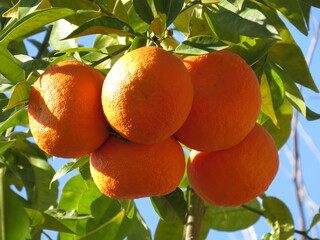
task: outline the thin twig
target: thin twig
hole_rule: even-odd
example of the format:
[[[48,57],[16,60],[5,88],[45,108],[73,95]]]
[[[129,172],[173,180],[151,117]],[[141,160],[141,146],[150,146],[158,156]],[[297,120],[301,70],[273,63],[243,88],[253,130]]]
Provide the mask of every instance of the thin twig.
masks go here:
[[[52,30],[53,26],[51,25],[49,25],[48,30],[47,28],[46,34],[42,43],[36,56],[36,59],[40,59],[42,56],[45,50],[47,49],[50,38],[50,37]]]

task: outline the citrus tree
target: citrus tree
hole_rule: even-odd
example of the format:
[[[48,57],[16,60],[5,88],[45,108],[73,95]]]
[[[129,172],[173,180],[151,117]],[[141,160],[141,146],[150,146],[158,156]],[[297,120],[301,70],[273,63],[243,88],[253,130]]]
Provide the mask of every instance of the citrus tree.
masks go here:
[[[225,231],[235,231],[248,228],[263,218],[271,227],[270,232],[265,232],[263,239],[293,239],[301,236],[306,239],[313,239],[310,232],[320,219],[318,213],[313,216],[310,225],[297,229],[289,208],[277,197],[264,194],[241,206],[220,207],[209,204],[197,195],[190,184],[186,172],[178,187],[168,194],[150,197],[154,210],[159,216],[159,221],[153,237],[147,224],[142,217],[133,199],[114,199],[102,194],[93,181],[90,170],[89,154],[69,161],[56,172],[50,162],[54,157],[40,149],[29,130],[28,106],[31,88],[42,73],[56,64],[68,60],[76,60],[97,70],[104,78],[121,56],[145,46],[156,46],[182,59],[185,55],[196,56],[226,50],[240,56],[254,72],[258,80],[261,97],[261,109],[257,121],[272,137],[279,150],[290,137],[292,114],[298,111],[306,120],[318,120],[320,115],[306,106],[301,90],[302,86],[318,93],[318,89],[312,77],[302,52],[284,22],[284,18],[303,34],[308,35],[311,7],[320,8],[320,3],[315,0],[192,0],[77,0],[21,0],[17,1],[3,0],[0,4],[0,67],[1,95],[0,133],[0,240],[39,239],[52,239],[46,230],[56,231],[61,239],[171,239],[206,239],[210,229]],[[74,170],[79,172],[64,184],[62,191],[58,190],[59,178]],[[78,40],[87,35],[95,35],[93,44],[82,46]],[[83,99],[91,100],[92,90],[79,86]],[[37,50],[35,57],[28,54],[25,40],[31,42]],[[43,32],[44,38],[36,41],[32,36]],[[183,145],[187,161],[190,149]],[[117,152],[116,142],[110,150]],[[80,102],[73,107],[83,108]],[[133,160],[136,152],[131,151]],[[252,144],[255,149],[260,144]],[[247,106],[243,106],[244,115]],[[119,135],[114,130],[113,135]]]

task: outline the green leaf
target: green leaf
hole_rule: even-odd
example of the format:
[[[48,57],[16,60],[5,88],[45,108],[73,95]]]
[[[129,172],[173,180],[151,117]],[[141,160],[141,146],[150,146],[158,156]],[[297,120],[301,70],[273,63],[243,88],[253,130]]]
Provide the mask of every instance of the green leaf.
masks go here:
[[[50,185],[55,181],[73,170],[81,167],[89,161],[89,157],[87,156],[77,159],[75,159],[69,162],[60,168],[54,175],[50,183]]]
[[[78,37],[93,34],[113,34],[121,36],[129,36],[129,35],[133,36],[134,32],[130,25],[116,18],[107,16],[103,16],[103,17],[96,18],[89,21],[82,25],[66,37],[65,39]]]
[[[29,98],[30,90],[30,86],[25,82],[20,82],[15,85],[15,86],[12,94],[9,100],[8,105],[2,110],[5,111],[6,111],[15,107],[18,105],[23,104],[28,102]]]
[[[123,2],[121,1],[123,0],[116,0],[116,2],[114,6],[113,11],[112,10],[113,15],[124,22],[129,23],[129,20],[127,11],[125,6]]]
[[[151,240],[151,234],[150,230],[145,222],[142,218],[140,214],[136,208],[136,213],[135,217],[136,219],[134,224],[131,230],[128,235],[127,240]]]
[[[314,215],[311,223],[308,229],[307,230],[308,233],[319,221],[320,223],[320,213],[318,213]]]
[[[211,36],[196,36],[188,39],[183,42],[176,48],[174,52],[177,54],[186,55],[198,55],[205,54],[216,51],[221,50],[228,47],[226,44]]]
[[[14,145],[14,144],[16,140],[0,140],[0,155],[1,155],[7,150]]]
[[[83,215],[90,215],[94,218],[90,219],[76,220],[69,220],[63,221],[64,224],[80,236],[86,236],[87,233],[95,231],[100,229],[99,227],[110,220],[120,212],[121,208],[119,203],[117,200],[111,199],[102,194],[96,186],[91,180],[86,182],[80,175],[76,175],[69,180],[65,185],[62,191],[62,194],[58,206],[59,209],[63,209],[69,211],[77,211],[78,214]],[[70,239],[70,234],[64,233],[60,233],[60,240]]]
[[[273,124],[272,120],[268,119],[267,117],[261,116],[260,116],[258,121],[269,133],[273,138],[279,150],[283,145],[284,145],[290,136],[291,130],[292,111],[292,107],[290,103],[289,103],[287,99],[285,99],[282,105],[275,113],[278,121],[278,127]]]
[[[276,9],[291,23],[301,32],[306,35],[308,34],[308,30],[302,9],[300,5],[300,0],[293,0],[289,1],[285,0],[265,0],[266,3],[270,6]]]
[[[154,2],[156,9],[159,12],[157,13],[162,13],[166,15],[166,20],[167,18],[166,25],[168,28],[171,23],[172,23],[179,14],[183,6],[184,2],[183,0],[154,0]]]
[[[263,74],[261,78],[260,85],[260,89],[262,98],[261,111],[269,117],[272,121],[274,125],[278,127],[278,121],[276,117],[273,105],[272,97],[270,87],[268,83],[268,81],[265,74]]]
[[[182,238],[182,237],[184,226],[182,223],[172,222],[167,222],[160,219],[157,226],[155,233],[154,240],[181,240]]]
[[[150,199],[155,210],[162,220],[169,222],[178,222],[183,223],[185,222],[185,218],[187,211],[187,203],[184,197],[183,191],[179,188],[176,188],[176,190],[169,194],[163,196],[159,196],[151,197]]]
[[[317,8],[320,8],[320,2],[317,0],[303,0],[301,1],[311,6],[313,6]]]
[[[2,75],[13,83],[17,83],[23,81],[24,81],[24,76],[25,78],[24,72],[20,65],[20,63],[4,46],[0,45],[0,53],[1,57],[0,66],[0,74],[2,74]]]
[[[195,8],[192,12],[193,13],[189,16],[188,20],[182,19],[186,22],[182,22],[181,25],[185,25],[186,31],[188,33],[187,36],[190,37],[201,35],[212,35],[212,31],[209,25],[204,16],[203,9],[199,8]],[[188,16],[187,14],[186,18]],[[216,37],[216,35],[213,36]]]
[[[106,236],[108,236],[108,239],[113,240],[111,239],[116,239],[116,237],[120,228],[121,224],[124,219],[125,215],[125,213],[124,211],[120,211],[118,214],[108,221],[102,224],[97,228],[92,231],[88,232],[86,235],[79,238],[77,239],[82,240],[102,239]]]
[[[73,31],[73,26],[69,22],[64,19],[61,19],[53,23],[53,27],[50,36],[49,40],[50,46],[51,47],[55,50],[61,51],[63,50],[67,50],[71,48],[77,48],[78,46],[75,40],[76,39],[72,39],[62,40]]]
[[[28,208],[25,208],[25,210],[27,214],[30,221],[30,227],[36,227],[41,229],[45,229],[62,232],[73,233],[75,233],[72,231],[63,224],[53,217],[47,214],[37,210]]]
[[[271,235],[277,236],[277,239],[281,239],[292,240],[294,239],[294,222],[290,211],[286,205],[281,201],[278,199],[274,197],[263,197],[263,203],[264,215],[267,220],[267,221],[272,228],[272,232]]]
[[[0,133],[2,133],[7,129],[11,127],[13,127],[17,125],[24,125],[28,123],[28,115],[25,106],[17,106],[16,108],[12,109],[11,109],[0,115]],[[4,102],[7,106],[7,101],[2,99],[0,99],[0,107]]]
[[[308,66],[301,50],[296,44],[278,43],[273,46],[273,47],[269,52],[268,56],[271,61],[276,64],[280,66],[288,75],[293,81],[302,85],[316,92],[320,92],[319,91],[313,80]]]
[[[210,225],[211,228],[221,231],[235,231],[247,228],[257,222],[260,217],[260,215],[254,211],[259,211],[260,207],[259,203],[256,199],[246,204],[244,208],[243,206],[235,207],[218,207],[210,205],[208,207],[205,214],[204,221],[205,223]],[[254,209],[252,211],[247,209]]]
[[[154,17],[153,13],[151,9],[147,0],[133,0],[133,5],[136,12],[141,19],[145,22],[149,24],[153,21]]]
[[[55,219],[62,220],[79,220],[88,219],[92,219],[93,217],[92,215],[82,214],[78,214],[78,212],[74,210],[70,211],[67,211],[62,209],[54,208],[50,207],[49,209],[44,212],[45,213],[55,218]]]
[[[264,14],[260,8],[255,4],[251,2],[247,1],[244,3],[241,10],[238,9],[231,4],[226,1],[222,1],[218,6],[216,4],[217,10],[212,10],[211,14],[217,24],[223,29],[231,33],[252,37],[271,39],[280,39],[278,32],[271,22]],[[227,4],[221,4],[225,2]]]
[[[135,30],[133,31],[137,32],[142,33],[147,31],[149,28],[150,24],[149,24],[143,20],[141,18],[137,13],[135,8],[133,5],[129,8],[128,12],[128,16],[131,27]],[[152,16],[152,20],[149,22],[151,23],[153,19],[153,14]]]
[[[275,40],[263,39],[252,38],[243,36],[240,36],[240,42],[236,44],[232,44],[228,49],[228,50],[237,54],[241,56],[249,65],[253,65],[257,62],[267,54],[270,48],[274,45],[276,41]]]
[[[8,187],[5,192],[4,197],[4,206],[5,208],[0,210],[0,212],[4,210],[5,216],[5,240],[25,240],[28,232],[29,222],[27,215],[24,209],[26,203],[24,199],[15,193]]]
[[[22,18],[17,21],[12,25],[6,29],[3,34],[0,35],[0,43],[6,45],[11,41],[19,38],[24,36],[29,33],[45,25],[67,16],[69,16],[75,13],[72,9],[58,8],[48,8],[50,9],[45,9],[34,12]]]
[[[137,49],[141,47],[146,46],[147,42],[147,39],[145,38],[139,37],[135,37],[129,49],[129,51],[131,51]]]

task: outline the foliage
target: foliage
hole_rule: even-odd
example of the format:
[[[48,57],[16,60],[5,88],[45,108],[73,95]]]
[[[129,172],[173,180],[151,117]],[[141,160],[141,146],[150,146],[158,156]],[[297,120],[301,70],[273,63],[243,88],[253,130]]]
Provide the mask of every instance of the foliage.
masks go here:
[[[2,110],[0,116],[0,239],[7,240],[37,239],[48,230],[59,231],[59,239],[100,239],[107,235],[109,239],[151,239],[151,232],[142,218],[133,200],[121,201],[110,199],[100,193],[91,180],[88,168],[88,158],[74,159],[56,172],[49,163],[50,156],[43,153],[33,142],[29,131],[26,110],[30,87],[43,70],[55,63],[67,59],[76,59],[93,66],[106,74],[117,59],[126,52],[147,45],[157,45],[176,55],[197,55],[211,52],[225,48],[240,55],[252,66],[260,80],[261,91],[263,95],[263,106],[259,121],[274,138],[279,148],[287,141],[290,131],[293,107],[309,120],[319,119],[320,115],[307,107],[298,86],[301,85],[314,91],[319,91],[313,80],[302,53],[278,12],[304,34],[308,34],[310,7],[320,7],[318,1],[312,0],[238,0],[184,0],[94,0],[25,0],[13,1],[5,0],[0,3],[0,84],[0,105]],[[202,240],[211,228],[224,231],[234,231],[252,226],[261,216],[265,218],[272,228],[271,232],[265,234],[264,239],[294,239],[294,222],[289,210],[278,198],[263,196],[259,201],[255,200],[247,205],[235,208],[219,208],[208,205],[203,221]],[[151,198],[153,205],[160,218],[154,239],[181,239],[183,226],[190,201],[185,195],[188,190],[181,188],[169,195]],[[80,174],[72,178],[66,183],[60,197],[58,193],[58,178],[77,168]],[[96,38],[92,47],[78,45],[78,37],[95,34]],[[28,56],[25,44],[29,40],[38,50],[37,56]],[[45,36],[42,42],[31,38],[41,31]],[[314,226],[320,219],[316,214],[310,228]],[[301,234],[308,237],[309,229]],[[183,36],[183,40],[178,41],[176,36]],[[19,193],[23,188],[27,194]]]

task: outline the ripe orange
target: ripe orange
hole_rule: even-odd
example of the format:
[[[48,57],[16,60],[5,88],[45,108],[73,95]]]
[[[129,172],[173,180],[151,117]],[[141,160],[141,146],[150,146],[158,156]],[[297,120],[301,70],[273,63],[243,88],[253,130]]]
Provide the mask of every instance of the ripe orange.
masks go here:
[[[108,125],[103,113],[101,102],[101,93],[104,76],[97,70],[85,64],[75,61],[64,61],[52,66],[40,76],[31,89],[28,110],[30,128],[34,138],[39,147],[47,153],[58,157],[69,158],[75,158],[84,156],[92,152],[100,146],[107,139],[109,135],[107,127]]]
[[[146,145],[130,142],[124,143],[115,136],[111,136],[104,145],[91,154],[90,163],[91,174],[94,181],[102,193],[112,198],[119,199],[131,199],[161,195],[167,194],[173,191],[179,184],[183,176],[185,167],[184,153],[178,142],[172,137],[166,140],[156,144],[150,144]]]
[[[151,144],[161,142],[174,134],[181,126],[186,119],[191,109],[193,94],[193,86],[188,72],[179,58],[158,47],[142,47],[128,53],[118,60],[109,72],[103,85],[102,98],[102,103],[105,115],[111,127],[123,137],[133,142],[145,144]]]
[[[248,134],[246,138],[238,144],[229,149],[213,152],[205,152],[191,151],[188,163],[188,176],[191,185],[199,196],[204,200],[210,204],[218,206],[238,206],[245,204],[264,192],[269,186],[273,180],[277,172],[279,164],[277,148],[272,138],[264,128],[256,124],[252,131]]]
[[[191,76],[194,87],[194,98],[191,111],[187,119],[181,128],[176,132],[175,137],[181,142],[192,149],[209,152],[219,150],[226,149],[240,142],[249,132],[253,128],[260,111],[261,97],[258,80],[254,72],[246,62],[240,56],[225,50],[223,50],[204,55],[184,57],[183,61]]]

